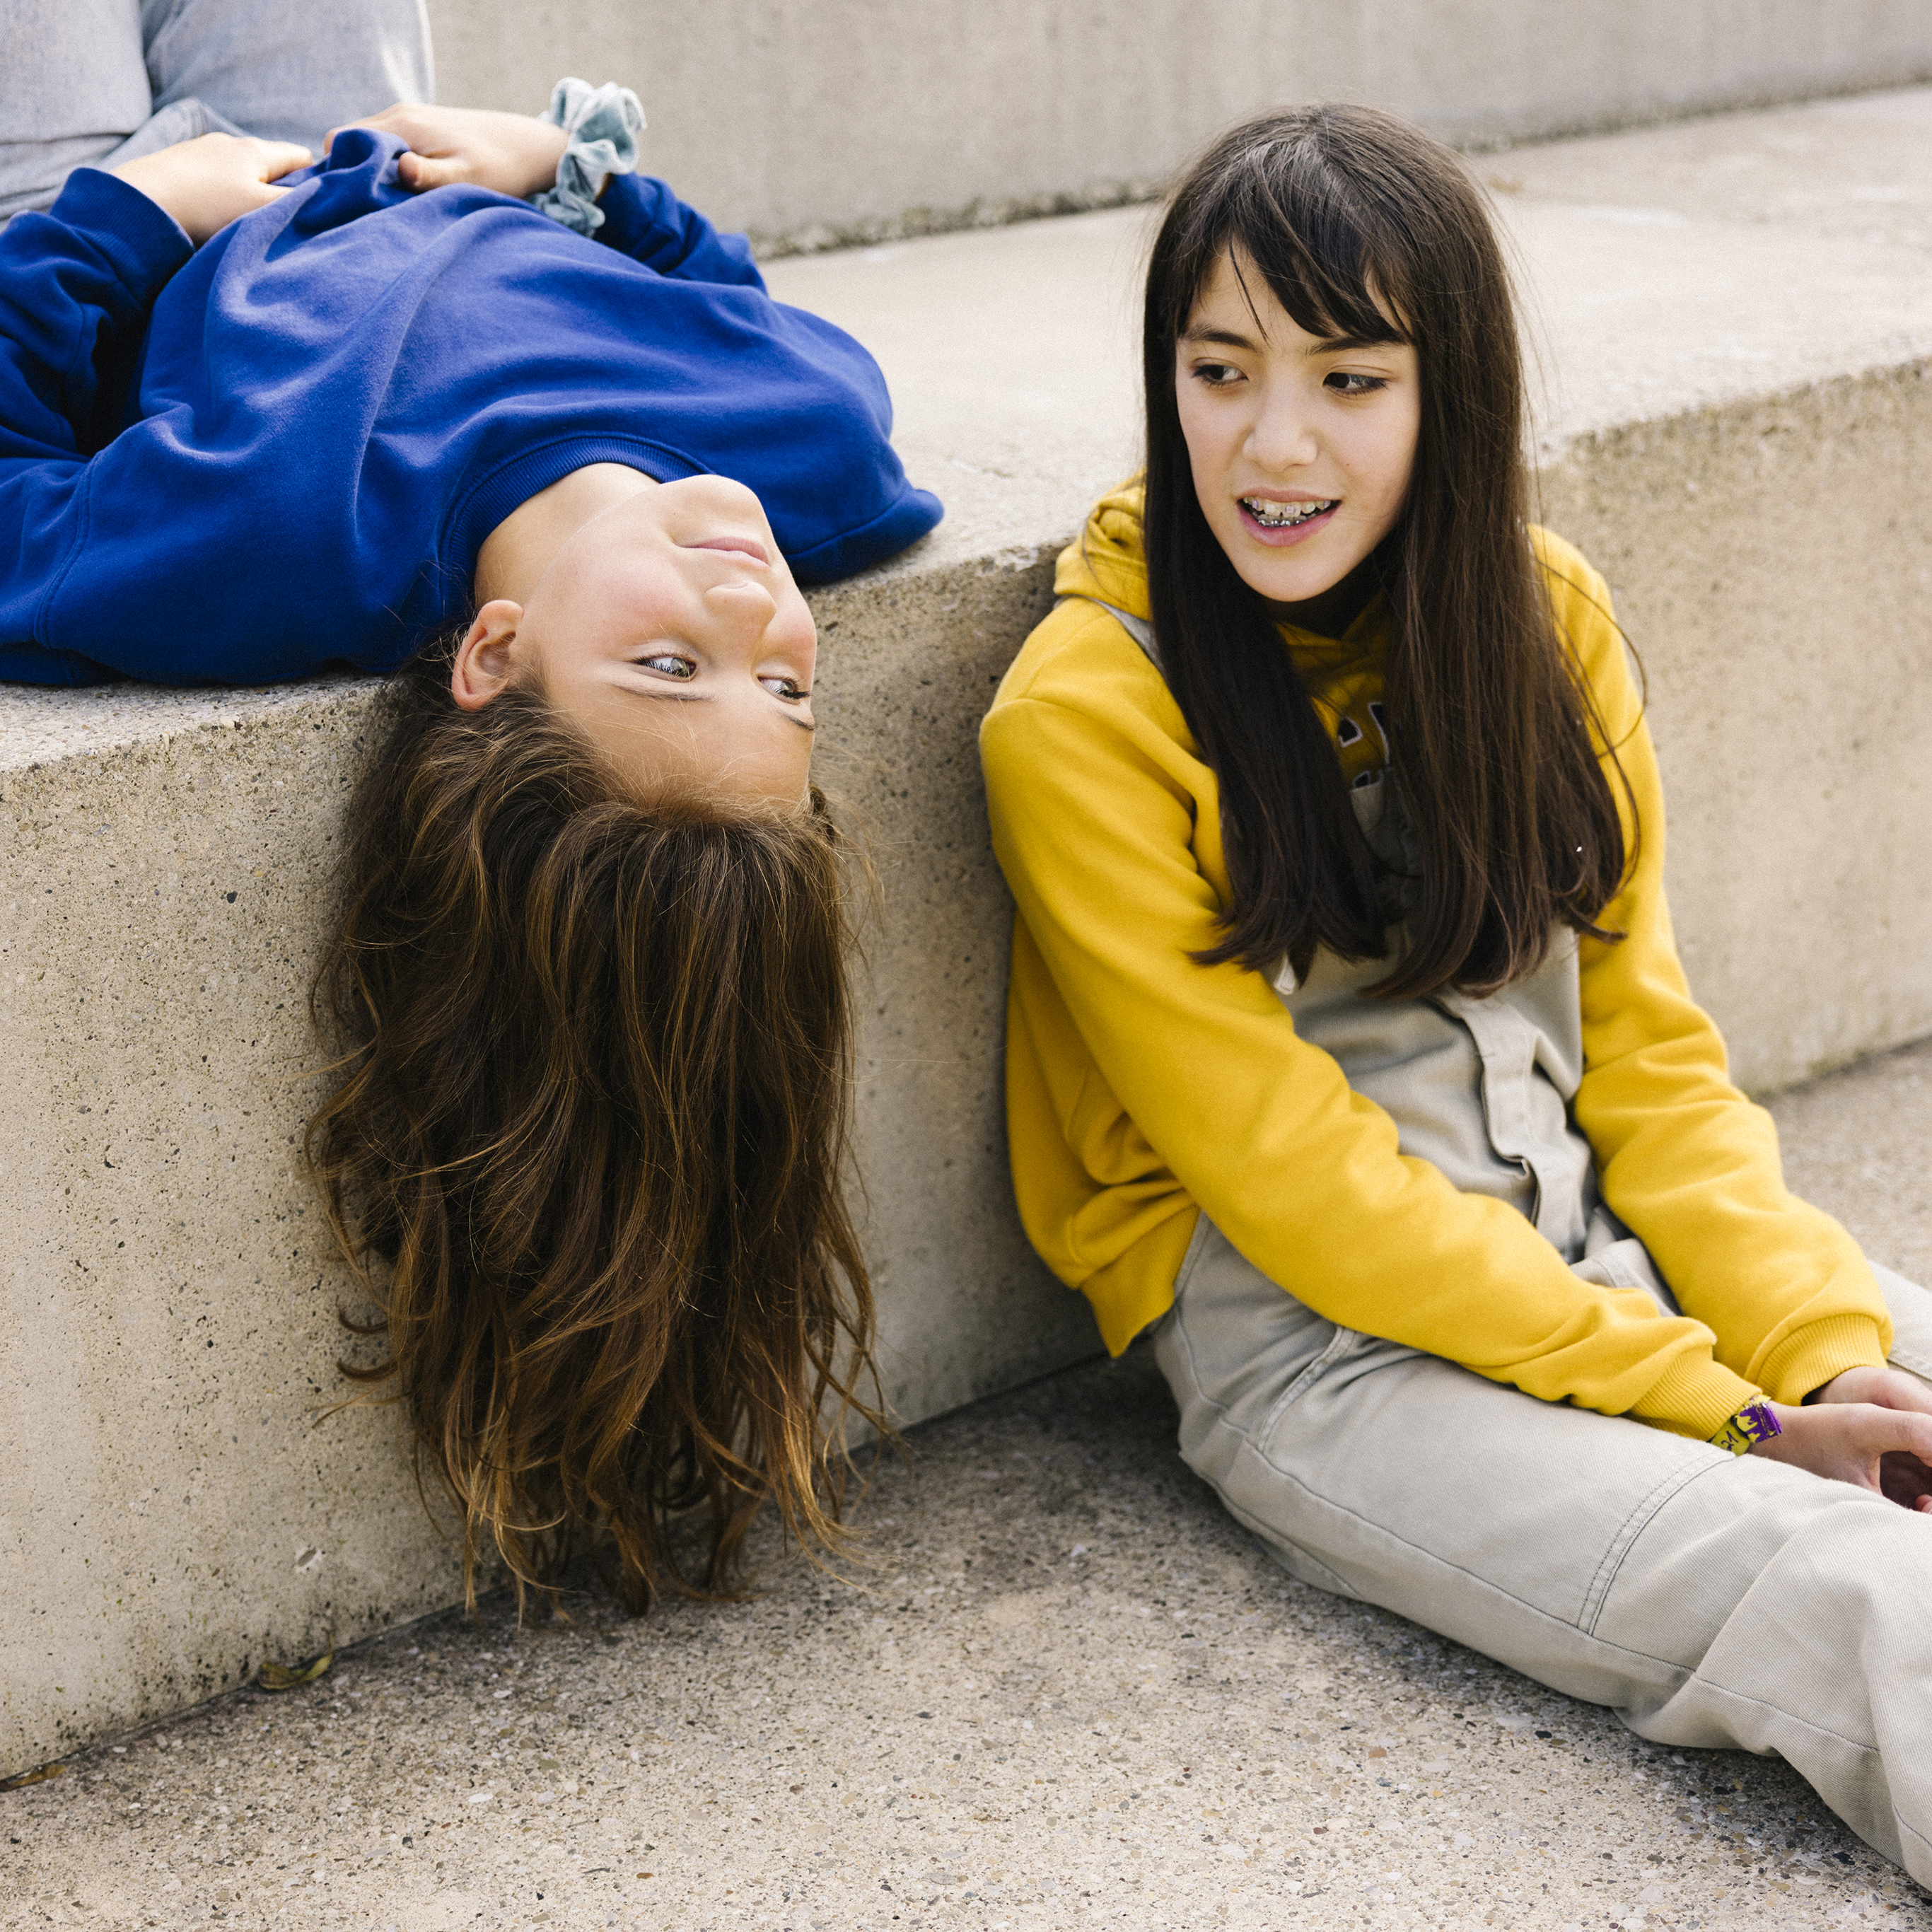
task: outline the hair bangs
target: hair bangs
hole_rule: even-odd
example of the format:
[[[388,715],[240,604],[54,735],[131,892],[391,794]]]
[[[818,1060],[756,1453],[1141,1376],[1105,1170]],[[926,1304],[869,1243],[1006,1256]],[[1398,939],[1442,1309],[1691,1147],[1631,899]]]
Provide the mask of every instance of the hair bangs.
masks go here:
[[[1228,260],[1253,310],[1246,258],[1298,327],[1322,340],[1408,343],[1414,338],[1402,318],[1412,306],[1403,298],[1411,278],[1409,267],[1357,188],[1326,160],[1316,143],[1306,138],[1285,138],[1258,144],[1244,158],[1249,165],[1234,175],[1220,207],[1200,206],[1192,232],[1177,236],[1169,334],[1178,339],[1222,260]]]

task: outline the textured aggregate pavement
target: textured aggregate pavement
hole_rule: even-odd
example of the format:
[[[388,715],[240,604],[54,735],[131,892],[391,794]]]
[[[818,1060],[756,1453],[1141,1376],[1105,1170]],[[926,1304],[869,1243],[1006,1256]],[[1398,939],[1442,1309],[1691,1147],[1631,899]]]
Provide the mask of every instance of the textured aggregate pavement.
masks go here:
[[[1394,1617],[1287,1580],[1177,1460],[1169,1400],[1142,1350],[1052,1378],[911,1432],[905,1461],[884,1463],[861,1509],[866,1564],[854,1588],[767,1546],[760,1596],[739,1605],[669,1604],[628,1622],[587,1580],[570,1623],[518,1625],[506,1598],[410,1625],[344,1655],[314,1684],[276,1695],[248,1689],[70,1761],[58,1778],[0,1796],[0,1926],[662,1928],[667,1932],[912,1932],[912,1928],[1701,1928],[1932,1924],[1925,1894],[1850,1835],[1783,1764],[1732,1752],[1670,1752],[1632,1738],[1607,1713],[1554,1694]],[[1932,1043],[1874,1060],[1778,1102],[1793,1178],[1847,1221],[1876,1256],[1922,1274],[1932,1258]]]

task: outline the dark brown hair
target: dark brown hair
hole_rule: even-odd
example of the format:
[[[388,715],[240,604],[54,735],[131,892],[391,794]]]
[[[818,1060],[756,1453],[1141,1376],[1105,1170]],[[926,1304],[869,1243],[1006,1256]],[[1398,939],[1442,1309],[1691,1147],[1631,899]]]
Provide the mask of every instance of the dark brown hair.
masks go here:
[[[1323,105],[1261,116],[1221,136],[1191,169],[1174,196],[1154,248],[1146,284],[1144,340],[1148,454],[1145,539],[1152,620],[1174,693],[1220,786],[1234,900],[1221,943],[1202,958],[1264,968],[1285,955],[1304,974],[1318,946],[1354,960],[1382,956],[1387,942],[1374,862],[1354,821],[1333,745],[1262,598],[1244,584],[1216,540],[1198,500],[1176,406],[1176,342],[1220,261],[1253,266],[1298,326],[1316,336],[1412,343],[1420,364],[1421,418],[1412,483],[1401,516],[1373,560],[1390,622],[1384,684],[1394,762],[1419,847],[1420,874],[1408,891],[1408,950],[1373,990],[1382,998],[1417,997],[1449,984],[1489,992],[1534,968],[1559,923],[1589,933],[1624,877],[1626,847],[1612,788],[1592,740],[1592,701],[1553,619],[1526,533],[1522,375],[1509,279],[1480,196],[1454,153],[1394,116],[1364,107]]]
[[[450,698],[448,650],[429,650],[392,686],[388,730],[349,810],[343,908],[314,988],[317,1022],[345,1048],[340,1086],[309,1125],[307,1154],[340,1244],[380,1306],[387,1360],[344,1372],[390,1385],[412,1417],[418,1454],[460,1514],[468,1588],[481,1551],[494,1544],[522,1589],[550,1585],[576,1549],[614,1549],[634,1605],[667,1586],[709,1594],[732,1588],[750,1522],[770,1499],[788,1534],[818,1546],[837,1540],[848,1414],[884,1426],[859,1390],[870,1370],[873,1316],[867,1274],[843,1198],[852,1053],[841,850],[820,798],[794,820],[745,822],[637,802],[536,691],[514,688],[471,713]]]

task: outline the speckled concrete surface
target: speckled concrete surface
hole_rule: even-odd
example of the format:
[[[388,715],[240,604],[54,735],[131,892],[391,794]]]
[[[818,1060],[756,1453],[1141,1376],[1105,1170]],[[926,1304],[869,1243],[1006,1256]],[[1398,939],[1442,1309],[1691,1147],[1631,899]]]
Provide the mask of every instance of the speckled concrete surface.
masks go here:
[[[1023,0],[979,0],[966,32],[954,11],[910,0],[721,0],[700,10],[669,0],[429,0],[440,100],[534,112],[558,73],[620,79],[640,88],[649,117],[643,162],[727,226],[749,225],[766,244],[808,248],[1011,220],[1017,210],[1100,206],[1166,176],[1221,127],[1281,101],[1316,98],[1368,101],[1401,112],[1448,140],[1479,146],[1932,76],[1932,23],[1921,0],[1639,0],[1553,9],[1546,0],[1111,0],[1081,9]]]
[[[1774,1096],[1768,1102],[1780,1130],[1787,1180],[1794,1192],[1825,1207],[1846,1222],[1869,1256],[1915,1281],[1932,1284],[1932,1040],[1868,1059],[1832,1076]]]
[[[71,1761],[61,1777],[0,1796],[0,1926],[559,1927],[893,1932],[898,1928],[1646,1927],[1748,1928],[1932,1923],[1924,1894],[1850,1836],[1782,1764],[1734,1753],[1668,1751],[1631,1738],[1605,1713],[1554,1695],[1396,1618],[1287,1580],[1177,1461],[1168,1399],[1142,1349],[1118,1364],[1080,1367],[911,1432],[904,1460],[884,1465],[862,1509],[863,1562],[852,1587],[766,1548],[762,1595],[737,1606],[670,1605],[630,1622],[587,1586],[568,1624],[518,1628],[506,1600],[421,1622],[346,1654],[318,1684],[276,1696],[248,1690]],[[1794,1174],[1880,1254],[1902,1264],[1932,1255],[1924,1150],[1932,1126],[1932,1042],[1786,1096],[1776,1103]]]

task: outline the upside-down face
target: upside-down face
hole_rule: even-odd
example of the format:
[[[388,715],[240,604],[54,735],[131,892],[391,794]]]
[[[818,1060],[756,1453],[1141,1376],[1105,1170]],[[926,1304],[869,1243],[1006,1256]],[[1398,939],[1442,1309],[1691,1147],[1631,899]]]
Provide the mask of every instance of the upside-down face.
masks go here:
[[[815,626],[754,492],[724,477],[706,476],[641,488],[586,520],[562,543],[521,604],[487,603],[464,649],[476,654],[484,676],[535,676],[550,704],[581,728],[608,760],[647,796],[704,800],[730,810],[781,813],[797,809],[806,798],[814,727],[810,702],[815,658]],[[459,656],[458,703],[464,702]]]

